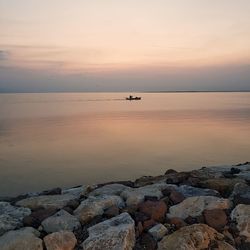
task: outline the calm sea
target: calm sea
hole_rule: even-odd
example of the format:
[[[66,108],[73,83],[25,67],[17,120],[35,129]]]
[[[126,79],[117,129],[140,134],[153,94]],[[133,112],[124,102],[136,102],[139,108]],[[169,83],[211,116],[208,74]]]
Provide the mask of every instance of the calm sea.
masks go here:
[[[136,94],[142,97],[142,101],[125,101],[124,98],[131,93],[47,93],[45,94],[0,94],[0,195],[14,195],[29,191],[38,191],[54,187],[68,187],[81,184],[99,183],[115,180],[123,180],[134,179],[143,175],[160,175],[170,168],[178,170],[188,170],[208,165],[227,164],[233,164],[250,160],[250,93],[142,93]]]

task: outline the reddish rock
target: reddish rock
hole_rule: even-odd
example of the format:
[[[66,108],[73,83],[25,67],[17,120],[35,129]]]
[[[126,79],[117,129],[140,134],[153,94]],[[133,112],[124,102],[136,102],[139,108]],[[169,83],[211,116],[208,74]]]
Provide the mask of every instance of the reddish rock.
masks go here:
[[[147,220],[143,222],[143,229],[147,231],[149,229],[155,225],[156,223],[156,221],[152,219],[148,220]]]
[[[139,205],[139,211],[149,216],[156,221],[162,222],[165,220],[165,216],[167,211],[167,205],[162,201],[145,201]]]
[[[170,194],[170,200],[174,203],[172,204],[177,204],[183,201],[185,198],[182,193],[176,191],[172,191]]]
[[[224,210],[218,209],[215,209],[211,210],[204,210],[204,212],[203,213],[206,224],[212,227],[218,231],[222,230],[227,223],[228,222],[227,217],[227,216]]]
[[[182,227],[187,225],[184,220],[180,219],[182,218],[172,217],[174,218],[169,219],[169,224],[170,224],[174,225],[176,229],[180,229]]]

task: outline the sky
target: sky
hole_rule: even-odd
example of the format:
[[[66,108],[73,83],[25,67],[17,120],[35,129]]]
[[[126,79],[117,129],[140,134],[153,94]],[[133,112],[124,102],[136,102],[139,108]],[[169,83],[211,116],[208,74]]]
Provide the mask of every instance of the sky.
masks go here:
[[[59,91],[177,91],[188,90],[201,91],[205,90],[214,91],[250,90],[250,0],[125,0],[52,0],[0,0],[0,92],[36,92]]]

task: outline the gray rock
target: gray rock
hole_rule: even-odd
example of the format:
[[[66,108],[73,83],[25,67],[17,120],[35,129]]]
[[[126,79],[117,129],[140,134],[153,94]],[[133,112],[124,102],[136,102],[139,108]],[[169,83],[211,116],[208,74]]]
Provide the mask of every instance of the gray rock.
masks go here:
[[[75,195],[67,194],[63,194],[61,195],[46,195],[34,197],[27,198],[19,201],[17,202],[16,203],[17,206],[25,207],[29,208],[33,210],[36,210],[40,208],[45,208],[43,209],[51,208],[60,209],[66,206],[71,202],[77,199]]]
[[[6,233],[0,237],[0,249],[3,250],[18,250],[16,249],[25,250],[43,250],[42,240],[38,238],[38,237],[40,233],[36,230],[30,227],[26,227],[18,230],[10,231]]]
[[[120,184],[109,184],[96,189],[89,193],[89,196],[93,196],[106,195],[120,195],[123,191],[127,190],[131,190],[131,188],[127,186]]]
[[[81,202],[81,203],[78,207],[74,212],[74,215],[79,219],[81,223],[86,223],[93,219],[95,216],[103,214],[105,209],[108,209],[109,207],[116,206],[120,208],[124,207],[124,203],[122,199],[118,196],[112,195],[103,195],[99,196],[96,197],[92,196],[91,196],[87,199]]]
[[[6,202],[0,202],[0,235],[1,235],[10,230],[13,230],[22,226],[22,221],[24,217],[29,215],[31,213],[30,209],[26,208],[21,208],[12,206],[10,203]]]
[[[31,210],[27,208],[23,208],[12,206],[10,203],[6,202],[0,202],[0,215],[3,214],[7,214],[12,217],[17,218],[15,219],[21,220],[26,216],[28,216],[31,212]]]
[[[92,249],[99,250],[132,250],[135,244],[135,237],[134,222],[128,213],[123,213],[113,218],[100,223],[88,229],[89,236],[82,244],[83,250],[94,250]]]
[[[224,177],[224,173],[227,172],[231,172],[231,168],[233,167],[239,169],[240,171],[240,173],[236,174],[233,175],[236,177],[249,181],[250,179],[250,163],[246,164],[243,164],[234,166],[228,165],[216,166],[204,167],[198,170],[191,171],[197,176],[197,177],[205,179],[216,178],[220,178]]]
[[[76,196],[77,198],[81,198],[80,197],[85,195],[89,192],[87,191],[91,188],[88,186],[82,186],[78,187],[66,189],[63,189],[62,192],[62,194],[68,194]]]
[[[235,204],[246,204],[250,205],[250,186],[244,183],[238,183],[236,184],[235,185],[233,191],[230,197],[230,198],[234,203]]]
[[[215,190],[211,189],[199,188],[186,185],[182,185],[178,187],[177,186],[176,191],[177,191],[181,193],[187,198],[187,197],[202,196],[220,196],[219,192]]]
[[[22,226],[22,225],[21,221],[6,214],[2,214],[1,216],[0,214],[0,236],[4,234],[4,233],[8,231],[13,230]]]
[[[168,230],[165,226],[161,224],[158,224],[149,229],[148,233],[153,236],[153,237],[155,240],[159,240],[163,238],[168,232]]]
[[[163,195],[161,191],[166,188],[176,187],[174,186],[176,185],[167,184],[163,182],[159,182],[161,183],[158,183],[141,187],[137,188],[132,188],[128,190],[126,190],[121,193],[121,197],[126,200],[127,207],[128,206],[136,206],[143,201],[144,201],[145,196],[151,196],[156,197],[159,199],[163,197]]]
[[[238,204],[231,213],[231,219],[236,221],[238,230],[239,230],[240,234],[241,235],[246,237],[249,242],[250,240],[250,205]]]
[[[211,243],[216,243],[218,246],[217,250],[235,250],[233,247],[224,241],[224,236],[212,228],[204,224],[194,224],[194,225],[183,227],[177,231],[171,234],[164,237],[158,244],[158,250],[173,250],[177,249],[186,250],[196,250],[209,249]]]
[[[45,219],[42,223],[42,225],[44,229],[47,233],[62,231],[66,230],[67,231],[72,231],[80,227],[81,225],[78,219],[64,210],[61,210],[52,216]]]
[[[56,232],[48,235],[44,238],[44,242],[47,250],[73,250],[77,242],[77,240],[75,236],[72,232],[66,231],[62,231],[60,232]]]
[[[185,200],[178,204],[174,206],[170,207],[169,212],[167,215],[168,218],[178,217],[179,218],[185,219],[190,216],[195,217],[196,217],[202,214],[202,213],[205,209],[209,210],[216,209],[228,209],[232,206],[230,200],[211,196],[198,196],[196,197],[190,197],[185,199]]]

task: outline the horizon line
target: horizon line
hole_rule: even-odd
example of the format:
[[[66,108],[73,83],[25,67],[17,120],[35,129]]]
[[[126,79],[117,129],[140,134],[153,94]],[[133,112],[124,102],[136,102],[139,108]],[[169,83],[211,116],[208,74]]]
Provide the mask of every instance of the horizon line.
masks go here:
[[[250,90],[174,90],[170,91],[166,90],[153,91],[155,90],[149,91],[135,91],[131,90],[133,91],[28,91],[0,91],[0,94],[24,94],[47,93],[237,93],[250,92]]]

